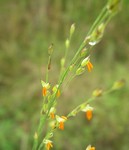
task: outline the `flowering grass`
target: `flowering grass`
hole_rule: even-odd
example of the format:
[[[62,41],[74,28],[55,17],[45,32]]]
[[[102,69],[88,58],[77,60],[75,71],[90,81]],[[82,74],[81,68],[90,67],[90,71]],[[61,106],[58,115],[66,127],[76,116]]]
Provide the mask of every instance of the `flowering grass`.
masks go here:
[[[102,10],[100,14],[95,21],[80,46],[71,60],[68,64],[69,65],[66,64],[68,55],[70,48],[71,41],[75,31],[75,24],[72,24],[69,33],[69,37],[66,39],[65,44],[66,49],[64,55],[61,60],[60,64],[61,68],[60,70],[59,79],[55,85],[51,85],[49,82],[49,75],[50,77],[49,70],[50,72],[52,66],[51,62],[53,51],[54,53],[54,48],[53,44],[50,45],[48,49],[48,62],[46,70],[46,80],[41,80],[42,87],[43,103],[41,107],[39,125],[34,135],[34,143],[33,150],[38,150],[43,149],[50,150],[54,145],[52,138],[54,135],[55,131],[60,130],[64,130],[65,128],[65,122],[70,120],[71,117],[75,117],[80,111],[85,112],[87,120],[91,120],[93,116],[92,112],[93,112],[94,108],[92,107],[90,103],[100,96],[103,96],[109,93],[122,87],[124,83],[124,81],[122,80],[115,82],[111,88],[106,90],[98,89],[94,91],[89,99],[85,101],[70,112],[68,114],[61,116],[57,114],[56,113],[56,109],[58,102],[58,100],[63,92],[63,87],[67,87],[72,79],[85,73],[92,73],[93,65],[91,59],[91,50],[96,44],[100,42],[103,36],[106,27],[109,22],[114,15],[116,14],[120,7],[120,4],[121,0],[109,0],[105,7]],[[90,146],[87,146],[86,150],[95,150],[94,146],[88,145]],[[42,134],[45,132],[45,135]]]

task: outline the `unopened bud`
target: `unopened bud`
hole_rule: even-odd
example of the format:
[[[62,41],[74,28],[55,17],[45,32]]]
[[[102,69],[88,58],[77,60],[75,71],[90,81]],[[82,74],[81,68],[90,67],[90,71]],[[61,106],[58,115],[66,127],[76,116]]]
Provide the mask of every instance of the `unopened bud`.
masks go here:
[[[84,74],[85,68],[80,67],[80,68],[77,69],[76,74],[77,75],[81,75],[83,72]]]
[[[68,50],[70,43],[69,39],[66,39],[65,45]]]
[[[122,88],[125,84],[125,80],[123,78],[122,80],[116,81],[113,86],[112,89],[115,90]]]
[[[94,33],[91,34],[91,38],[89,42],[89,45],[93,46],[100,42],[101,39],[103,35],[105,27],[106,26],[102,23],[103,24],[100,24],[96,30],[92,32]]]
[[[41,81],[42,87],[46,87],[44,88],[49,89],[50,88],[50,84],[45,82],[42,80]]]
[[[103,93],[102,89],[97,89],[93,91],[93,95],[94,97],[98,97],[102,96],[102,91]]]
[[[61,61],[61,67],[64,67],[65,62],[65,58],[62,58]]]
[[[54,93],[58,91],[57,90],[59,86],[57,83],[53,88],[52,90]]]
[[[103,33],[105,28],[105,24],[103,23],[101,23],[98,27],[98,32]]]
[[[70,38],[72,36],[75,30],[75,24],[72,24],[70,30]]]
[[[83,48],[80,54],[81,57],[85,57],[87,53],[87,49],[85,48]]]
[[[70,64],[69,70],[72,71],[74,67],[74,64],[72,64],[71,66]]]
[[[90,36],[86,36],[88,37],[85,37],[84,42],[86,44],[90,41],[91,37]]]
[[[52,55],[53,51],[53,43],[49,46],[48,50],[48,54],[51,55]]]
[[[38,139],[38,135],[37,132],[35,132],[34,137],[35,141],[36,140]]]
[[[116,13],[119,9],[121,0],[109,0],[108,2],[107,9],[108,9],[110,13]]]

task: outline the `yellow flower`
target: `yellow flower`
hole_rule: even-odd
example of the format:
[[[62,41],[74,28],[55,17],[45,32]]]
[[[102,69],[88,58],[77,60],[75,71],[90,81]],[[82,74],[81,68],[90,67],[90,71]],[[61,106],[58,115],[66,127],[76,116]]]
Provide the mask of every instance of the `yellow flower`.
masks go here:
[[[93,107],[91,107],[88,103],[85,108],[82,109],[82,111],[86,112],[86,118],[89,120],[93,119],[92,118]]]
[[[64,116],[58,117],[60,116],[56,116],[56,119],[59,124],[59,128],[60,130],[64,130],[64,123],[67,119],[68,118]]]
[[[93,66],[91,62],[90,63],[90,59],[87,64],[88,71],[89,71],[90,73],[93,68]]]
[[[46,149],[49,150],[51,150],[49,149],[53,147],[52,142],[53,141],[47,140],[46,139],[44,143],[46,144]]]
[[[85,149],[88,150],[95,150],[95,147],[93,147],[90,145]]]
[[[50,84],[49,83],[45,83],[45,82],[41,80],[41,83],[43,88],[42,89],[42,93],[44,97],[47,96],[48,92],[49,87],[50,89]]]
[[[42,89],[42,93],[44,97],[47,95],[47,91],[46,87],[43,87]]]
[[[93,68],[93,66],[91,62],[90,61],[90,56],[86,57],[86,58],[82,60],[81,65],[83,67],[87,66],[89,73]]]
[[[53,106],[50,110],[50,113],[49,114],[51,119],[54,119],[55,118],[55,114],[56,110]]]
[[[60,97],[60,90],[58,90],[56,96],[59,97]]]
[[[52,111],[50,114],[51,119],[54,119],[55,117],[55,115]]]

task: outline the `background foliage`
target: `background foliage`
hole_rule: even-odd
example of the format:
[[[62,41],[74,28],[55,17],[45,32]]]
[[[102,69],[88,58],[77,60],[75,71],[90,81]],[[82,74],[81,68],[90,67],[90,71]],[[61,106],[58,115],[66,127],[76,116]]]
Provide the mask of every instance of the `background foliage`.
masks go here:
[[[52,61],[51,79],[51,83],[55,82],[60,69],[59,62],[64,53],[64,42],[68,34],[70,26],[74,21],[76,24],[76,31],[69,54],[69,61],[88,31],[93,22],[105,4],[107,0],[81,0],[77,1],[71,0],[23,0],[19,1],[15,0],[1,0],[0,3],[0,150],[12,150],[16,149],[23,150],[27,150],[31,149],[33,140],[33,135],[36,128],[39,112],[40,114],[40,106],[42,102],[40,79],[44,79],[45,69],[47,62],[47,49],[51,42],[54,43],[54,53]],[[106,150],[127,150],[129,146],[129,120],[128,122],[129,106],[128,100],[129,94],[128,78],[129,70],[129,54],[128,52],[129,46],[128,42],[129,38],[129,30],[128,25],[129,16],[127,12],[129,9],[129,1],[124,0],[123,3],[122,9],[116,17],[111,21],[101,42],[93,49],[92,58],[94,66],[94,70],[90,73],[85,74],[80,78],[75,79],[65,91],[59,101],[58,108],[58,113],[62,115],[66,114],[73,108],[88,98],[96,87],[110,87],[114,81],[122,78],[126,79],[127,85],[121,90],[113,93],[96,101],[92,104],[95,108],[93,120],[90,122],[86,121],[84,113],[80,114],[75,118],[66,123],[65,131],[61,132],[61,131],[56,132],[54,139],[54,149],[71,150],[75,149],[84,150],[89,143],[96,146],[96,149],[101,150],[104,148]]]

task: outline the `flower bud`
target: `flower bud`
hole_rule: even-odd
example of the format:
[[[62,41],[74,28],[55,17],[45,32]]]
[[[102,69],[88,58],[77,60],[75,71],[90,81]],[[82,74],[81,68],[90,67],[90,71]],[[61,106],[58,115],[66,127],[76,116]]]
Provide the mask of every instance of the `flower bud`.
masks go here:
[[[48,54],[51,55],[53,52],[53,43],[49,46],[48,50]]]
[[[35,141],[36,140],[38,139],[38,135],[37,132],[35,132],[34,137]]]
[[[105,27],[104,23],[102,23],[95,29],[96,30],[92,32],[91,37],[89,43],[89,45],[93,46],[100,42],[101,39],[103,35]]]
[[[75,24],[72,24],[70,30],[70,38],[72,36],[75,30]]]
[[[125,84],[125,80],[123,78],[122,80],[116,81],[113,86],[112,89],[115,90],[122,88]]]
[[[59,86],[57,83],[53,88],[52,90],[55,94],[56,93]]]
[[[78,68],[76,72],[76,75],[81,75],[85,70],[85,68],[81,68],[83,67],[79,68]]]
[[[49,89],[50,88],[50,84],[45,82],[42,80],[41,81],[42,87],[46,87],[44,88]]]
[[[86,36],[88,37],[85,37],[84,42],[86,44],[90,41],[91,37],[90,36]]]
[[[89,60],[89,56],[84,59],[83,60],[81,63],[81,66],[84,67],[86,66]]]
[[[66,38],[65,45],[68,50],[70,43],[69,39],[67,39]]]
[[[81,57],[85,57],[87,53],[87,49],[85,48],[83,49],[82,50],[80,54]]]
[[[108,2],[107,9],[108,9],[110,13],[116,13],[119,9],[121,0],[109,0]]]
[[[102,96],[102,91],[103,93],[102,89],[97,89],[93,91],[93,95],[94,97],[98,97]]]
[[[64,67],[65,62],[65,58],[62,58],[61,61],[61,67]]]
[[[69,70],[72,71],[74,67],[74,64],[72,64],[71,66],[70,64]]]

